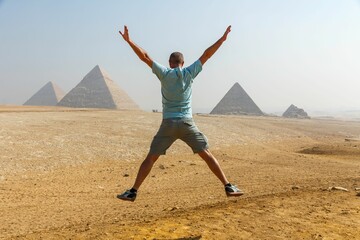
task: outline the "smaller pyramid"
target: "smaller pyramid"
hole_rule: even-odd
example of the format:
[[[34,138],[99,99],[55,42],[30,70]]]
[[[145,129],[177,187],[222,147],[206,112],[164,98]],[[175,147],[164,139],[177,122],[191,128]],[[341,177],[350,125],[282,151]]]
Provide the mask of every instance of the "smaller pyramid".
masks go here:
[[[67,94],[63,98],[58,104],[58,106],[62,106],[80,108],[96,108],[119,109],[139,109],[138,105],[121,89],[118,86],[103,69],[96,65],[80,82],[80,83],[76,86]]]
[[[60,100],[64,97],[65,94],[63,90],[54,83],[50,81],[46,84],[28,100],[22,105],[42,106],[56,106]]]
[[[306,112],[302,109],[295,106],[296,105],[291,104],[288,109],[284,112],[282,116],[288,118],[293,118],[308,119],[310,118]]]
[[[210,113],[210,114],[229,115],[253,115],[260,116],[265,115],[246,92],[240,85],[239,83],[235,83],[229,91],[225,95]]]

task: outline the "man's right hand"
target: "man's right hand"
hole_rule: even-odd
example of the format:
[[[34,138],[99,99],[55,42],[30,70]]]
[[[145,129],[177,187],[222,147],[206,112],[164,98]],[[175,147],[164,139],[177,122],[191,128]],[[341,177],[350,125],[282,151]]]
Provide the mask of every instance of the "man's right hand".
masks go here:
[[[130,40],[127,26],[124,26],[124,32],[123,34],[120,30],[119,32],[120,34],[126,42],[130,42],[128,41]]]
[[[206,64],[205,63],[218,49],[227,38],[227,35],[230,33],[231,29],[231,25],[229,25],[226,30],[224,34],[222,35],[220,39],[207,49],[205,51],[201,57],[199,59],[202,65]]]

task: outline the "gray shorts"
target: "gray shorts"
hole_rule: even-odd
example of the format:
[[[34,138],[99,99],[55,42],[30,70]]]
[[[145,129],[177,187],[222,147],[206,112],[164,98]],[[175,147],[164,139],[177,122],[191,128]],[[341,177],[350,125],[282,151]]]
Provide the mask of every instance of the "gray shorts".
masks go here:
[[[195,124],[192,118],[172,118],[170,119],[163,119],[160,127],[151,144],[150,151],[151,154],[161,155],[165,155],[167,150],[177,139],[181,139],[183,141],[189,146],[190,146],[195,154],[209,148],[207,139],[205,135],[201,133]]]

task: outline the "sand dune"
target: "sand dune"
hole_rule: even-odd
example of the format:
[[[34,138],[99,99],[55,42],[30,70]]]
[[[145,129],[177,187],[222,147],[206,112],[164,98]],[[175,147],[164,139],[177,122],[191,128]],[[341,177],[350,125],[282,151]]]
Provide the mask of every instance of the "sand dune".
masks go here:
[[[123,202],[115,198],[116,194],[131,186],[138,168],[161,121],[161,114],[130,111],[112,111],[47,107],[21,107],[7,106],[0,109],[0,238],[5,239],[216,239],[359,239],[360,213],[359,199],[354,188],[360,187],[360,129],[360,122],[312,119],[301,120],[270,117],[253,117],[197,115],[195,119],[198,126],[209,139],[211,150],[218,159],[229,179],[245,191],[246,195],[239,198],[227,198],[221,185],[199,157],[193,154],[188,146],[178,140],[168,151],[167,155],[160,158],[139,192],[137,200],[133,203]],[[348,188],[348,192],[327,189],[333,186]]]

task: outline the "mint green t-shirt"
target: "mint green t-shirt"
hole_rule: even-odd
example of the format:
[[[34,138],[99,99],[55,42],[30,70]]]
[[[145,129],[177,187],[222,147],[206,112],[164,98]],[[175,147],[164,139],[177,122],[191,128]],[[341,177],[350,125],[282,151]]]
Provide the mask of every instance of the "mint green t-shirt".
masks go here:
[[[192,99],[192,84],[194,79],[202,69],[202,65],[199,59],[191,65],[187,67],[183,68],[178,67],[173,69],[166,67],[154,61],[152,67],[152,72],[157,76],[161,83],[162,102],[163,108],[163,119],[174,118],[192,118],[191,97]]]

